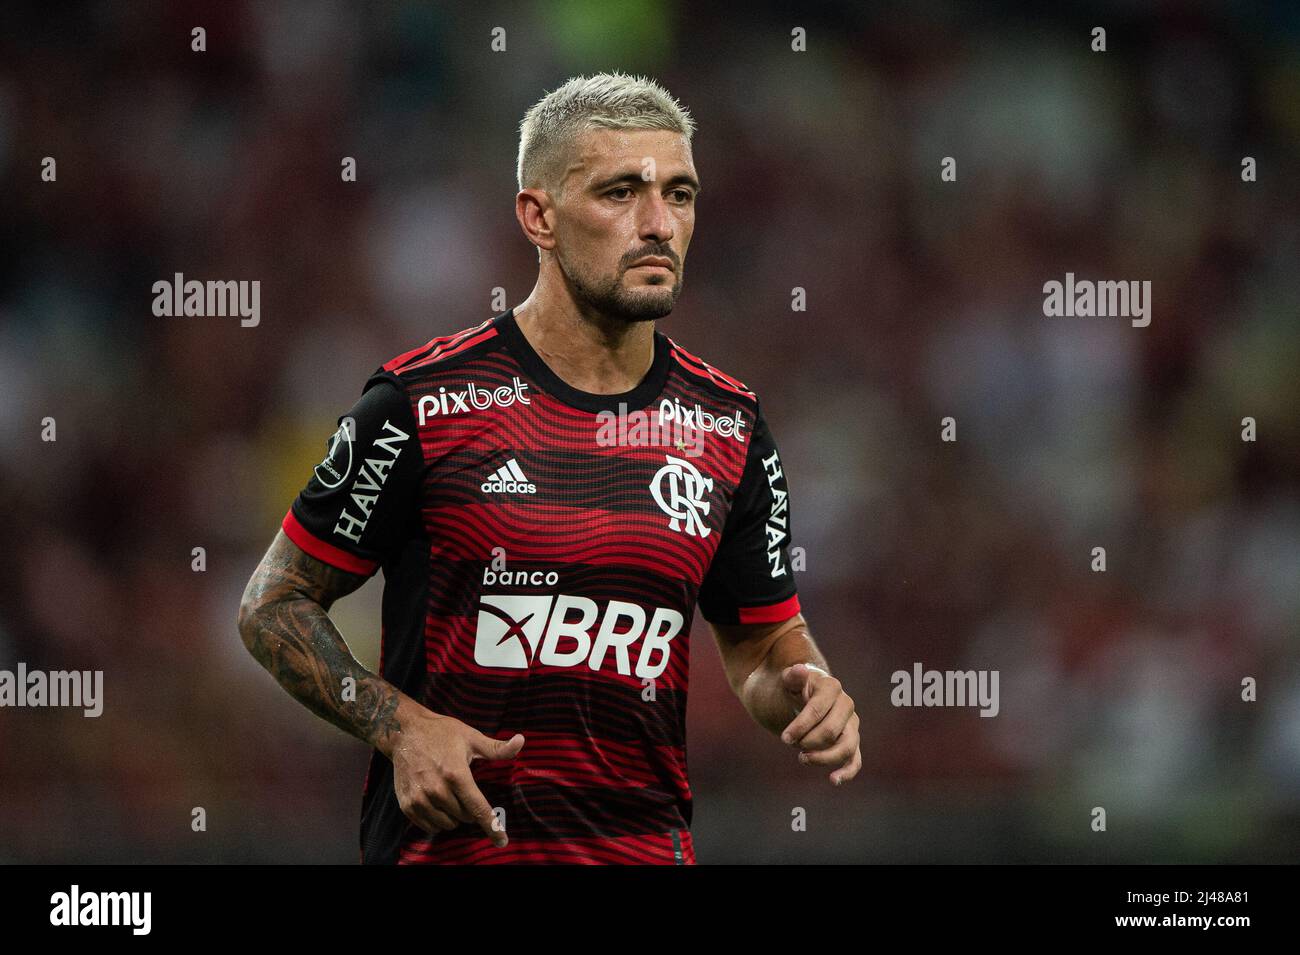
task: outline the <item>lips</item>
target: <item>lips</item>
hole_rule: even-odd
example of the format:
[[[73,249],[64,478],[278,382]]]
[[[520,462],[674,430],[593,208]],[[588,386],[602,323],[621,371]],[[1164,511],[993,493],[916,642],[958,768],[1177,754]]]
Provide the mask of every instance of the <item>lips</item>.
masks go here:
[[[671,260],[663,257],[646,257],[632,264],[631,268],[644,267],[657,267],[672,271],[673,267]]]

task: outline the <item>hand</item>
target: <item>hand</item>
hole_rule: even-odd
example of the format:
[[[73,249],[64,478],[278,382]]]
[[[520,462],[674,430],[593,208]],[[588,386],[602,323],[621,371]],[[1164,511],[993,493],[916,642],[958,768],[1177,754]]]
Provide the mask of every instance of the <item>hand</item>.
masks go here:
[[[837,786],[856,776],[861,767],[859,722],[852,699],[844,692],[839,681],[815,665],[800,663],[786,668],[782,673],[782,685],[791,698],[795,718],[782,732],[782,741],[801,748],[800,761],[806,764],[837,767],[828,777]]]
[[[431,834],[441,830],[451,830],[463,823],[477,824],[498,848],[508,844],[507,834],[494,826],[496,817],[491,806],[476,785],[468,765],[475,759],[513,759],[523,747],[523,734],[516,734],[509,740],[496,740],[452,717],[440,716],[413,702],[398,715],[403,729],[390,757],[394,767],[394,788],[401,810],[411,821]]]

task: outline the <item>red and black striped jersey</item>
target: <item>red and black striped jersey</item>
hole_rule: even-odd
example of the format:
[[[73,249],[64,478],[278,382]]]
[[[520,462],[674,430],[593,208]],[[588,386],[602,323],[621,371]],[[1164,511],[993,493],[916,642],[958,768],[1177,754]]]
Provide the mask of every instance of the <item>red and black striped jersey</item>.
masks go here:
[[[535,353],[510,311],[400,355],[377,368],[329,441],[327,453],[282,520],[285,533],[311,556],[348,572],[384,575],[380,667],[383,677],[429,708],[504,741],[520,732],[526,743],[514,760],[474,760],[470,771],[511,837],[506,848],[496,849],[476,825],[430,835],[405,818],[394,795],[392,765],[379,751],[372,752],[362,803],[361,856],[364,863],[491,863],[495,862],[694,863],[685,739],[690,632],[695,607],[714,623],[778,622],[800,611],[788,552],[791,531],[788,488],[775,444],[752,390],[655,331],[653,367],[639,385],[623,394],[594,395],[570,387]]]

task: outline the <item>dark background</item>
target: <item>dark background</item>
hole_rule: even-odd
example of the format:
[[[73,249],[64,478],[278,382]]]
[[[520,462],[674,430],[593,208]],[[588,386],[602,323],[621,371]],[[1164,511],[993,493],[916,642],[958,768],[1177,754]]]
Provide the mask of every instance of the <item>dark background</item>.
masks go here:
[[[572,0],[560,3],[6,3],[0,26],[0,668],[105,670],[105,712],[0,709],[0,861],[354,861],[365,747],[302,709],[245,652],[234,625],[243,585],[369,372],[393,355],[492,315],[494,288],[517,305],[535,282],[536,255],[513,219],[518,124],[528,106],[572,75],[616,68],[658,78],[697,118],[694,158],[704,186],[679,307],[660,328],[760,393],[789,477],[804,614],[862,716],[864,771],[840,791],[751,722],[727,688],[706,627],[697,617],[688,748],[700,862],[1300,861],[1300,319],[1300,8],[1294,4],[1102,3],[1087,7],[1008,3],[748,4],[729,14],[661,0]],[[998,669],[1002,712],[891,707],[891,672],[925,667]],[[1044,317],[1042,285],[1070,271],[1081,278],[1152,281],[1153,319]],[[262,319],[154,317],[151,285],[180,271],[188,278],[260,280]],[[376,664],[380,575],[332,613],[361,661]],[[40,181],[42,157],[57,158],[58,182]],[[942,417],[958,420],[957,442],[939,441]],[[358,182],[340,181],[342,157],[356,157]],[[957,182],[939,180],[942,157],[957,158]],[[1241,157],[1257,159],[1258,182],[1241,181]],[[1093,26],[1107,28],[1107,53],[1091,52]],[[794,26],[808,30],[807,53],[790,51]],[[207,28],[207,52],[190,50],[192,27]],[[1242,417],[1257,419],[1258,442],[1241,441]],[[1107,832],[1089,828],[1093,806],[1107,808]],[[791,288],[807,289],[808,311],[791,311]],[[1107,548],[1107,572],[1089,569],[1094,546]],[[1244,676],[1258,680],[1258,702],[1241,701]],[[807,832],[790,831],[793,807],[807,809]],[[194,546],[207,548],[207,572],[190,570]],[[207,809],[207,832],[190,831],[194,806]],[[44,417],[57,419],[57,442],[39,440]],[[506,29],[507,52],[491,52],[492,28]]]

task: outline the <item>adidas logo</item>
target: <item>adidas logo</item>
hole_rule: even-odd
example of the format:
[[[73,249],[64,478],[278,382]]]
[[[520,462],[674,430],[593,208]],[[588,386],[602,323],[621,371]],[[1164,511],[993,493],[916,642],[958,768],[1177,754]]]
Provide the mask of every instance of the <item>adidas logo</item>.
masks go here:
[[[481,484],[481,490],[486,493],[508,493],[531,494],[536,493],[536,485],[529,482],[518,464],[516,459],[512,458]]]

